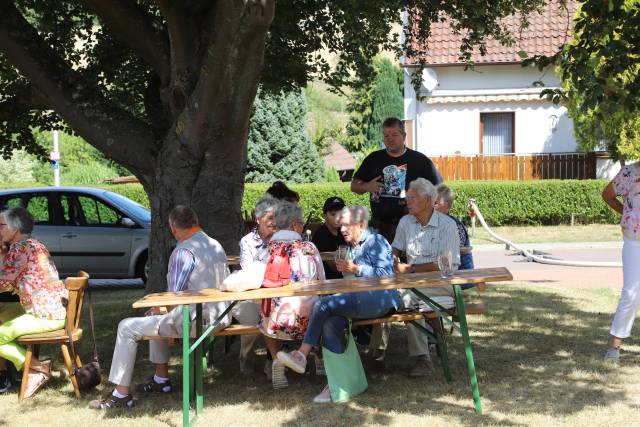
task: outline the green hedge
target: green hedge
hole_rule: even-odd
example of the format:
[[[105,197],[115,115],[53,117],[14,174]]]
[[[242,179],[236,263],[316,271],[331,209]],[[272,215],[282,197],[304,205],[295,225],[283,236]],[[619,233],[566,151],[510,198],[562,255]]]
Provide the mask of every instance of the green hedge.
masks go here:
[[[452,213],[469,222],[467,204],[469,198],[474,198],[489,225],[548,225],[570,223],[572,214],[577,223],[617,223],[620,217],[602,201],[601,192],[606,184],[605,180],[545,180],[541,181],[458,181],[448,183],[457,194],[457,200]],[[349,183],[323,183],[321,184],[294,184],[290,187],[300,193],[302,205],[307,216],[310,212],[315,217],[320,217],[323,204],[326,198],[337,195],[345,199],[347,204],[368,204],[367,195],[357,195],[349,191]],[[139,183],[123,185],[103,185],[99,187],[119,193],[148,207],[149,202]],[[268,187],[268,184],[246,184],[243,203],[243,210],[250,212]],[[1,187],[20,187],[17,183]]]

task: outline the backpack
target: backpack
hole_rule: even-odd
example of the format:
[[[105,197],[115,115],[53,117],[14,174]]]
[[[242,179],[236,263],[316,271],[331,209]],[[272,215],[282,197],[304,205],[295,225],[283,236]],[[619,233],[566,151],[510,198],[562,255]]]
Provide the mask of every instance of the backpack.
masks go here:
[[[290,283],[290,276],[291,272],[289,258],[289,253],[287,249],[291,246],[286,244],[281,244],[272,251],[267,263],[264,278],[261,287],[266,288],[275,288],[285,286]],[[262,300],[262,312],[265,316],[269,316],[271,308],[271,298],[266,298]]]

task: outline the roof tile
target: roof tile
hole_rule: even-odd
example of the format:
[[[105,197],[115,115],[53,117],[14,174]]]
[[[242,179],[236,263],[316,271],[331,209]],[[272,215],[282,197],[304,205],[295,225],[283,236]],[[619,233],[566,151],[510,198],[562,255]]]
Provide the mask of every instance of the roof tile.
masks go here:
[[[511,33],[514,39],[513,45],[509,47],[501,44],[493,38],[486,39],[487,52],[485,56],[480,55],[479,48],[475,50],[470,59],[476,63],[513,63],[523,61],[517,53],[523,49],[529,56],[538,55],[554,55],[571,34],[572,18],[576,10],[576,0],[567,0],[567,11],[563,9],[559,1],[553,0],[546,5],[542,13],[534,13],[529,16],[529,27],[521,29],[519,16],[513,15],[504,19],[504,23]],[[455,34],[448,21],[442,22],[434,22],[431,26],[431,35],[428,42],[427,64],[436,65],[461,64],[460,49],[464,33]],[[408,58],[405,63],[409,66],[417,62]]]

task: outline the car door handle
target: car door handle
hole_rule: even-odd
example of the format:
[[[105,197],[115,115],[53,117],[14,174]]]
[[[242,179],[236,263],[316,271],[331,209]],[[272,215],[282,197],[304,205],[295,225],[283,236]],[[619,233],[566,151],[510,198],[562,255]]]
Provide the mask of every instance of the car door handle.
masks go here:
[[[68,239],[77,237],[78,235],[74,233],[69,232],[61,235],[61,238],[66,238]]]

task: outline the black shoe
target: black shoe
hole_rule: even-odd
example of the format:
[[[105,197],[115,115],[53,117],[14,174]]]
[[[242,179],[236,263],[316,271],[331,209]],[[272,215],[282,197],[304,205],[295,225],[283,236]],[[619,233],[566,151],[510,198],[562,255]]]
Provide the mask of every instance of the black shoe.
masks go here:
[[[138,388],[139,391],[147,394],[156,393],[170,393],[173,391],[172,386],[170,379],[163,383],[157,383],[153,377],[152,377],[149,383],[139,385]]]
[[[12,385],[11,381],[9,377],[9,374],[7,370],[2,370],[4,371],[0,371],[0,393],[5,393],[9,391]]]
[[[93,409],[98,409],[107,410],[120,408],[125,409],[129,409],[133,407],[134,403],[131,393],[122,398],[118,398],[111,393],[107,398],[99,400],[93,400],[89,402],[89,407]]]

